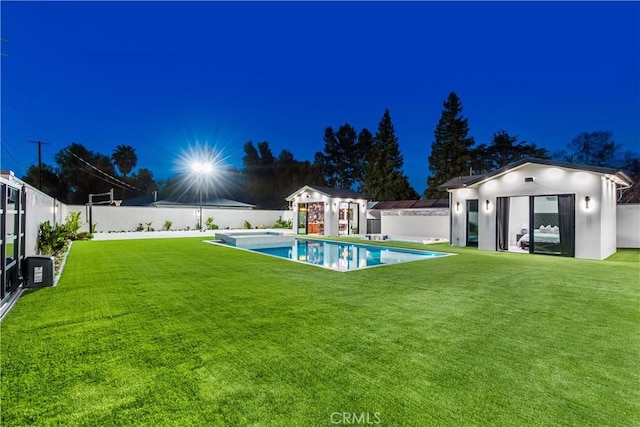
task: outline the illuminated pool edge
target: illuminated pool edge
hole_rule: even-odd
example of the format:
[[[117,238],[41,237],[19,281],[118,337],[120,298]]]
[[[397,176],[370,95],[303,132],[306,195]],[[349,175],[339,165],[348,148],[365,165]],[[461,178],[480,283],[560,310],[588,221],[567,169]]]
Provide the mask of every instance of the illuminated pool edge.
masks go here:
[[[346,246],[351,249],[355,248],[367,250],[371,249],[375,252],[380,252],[381,257],[382,252],[386,251],[395,255],[399,254],[414,255],[418,258],[400,260],[396,260],[392,262],[380,262],[373,265],[359,265],[355,267],[347,265],[347,268],[341,268],[340,264],[335,261],[331,264],[331,259],[326,263],[324,259],[324,252],[322,263],[309,261],[304,255],[304,259],[299,259],[300,257],[285,256],[267,252],[264,250],[281,251],[288,249],[282,246],[270,248],[261,247],[251,248],[234,246],[223,242],[217,241],[205,240],[204,242],[224,247],[243,250],[249,252],[295,262],[302,264],[315,266],[334,271],[341,272],[346,272],[362,270],[371,268],[387,266],[434,259],[446,257],[457,254],[437,251],[418,249],[393,247],[395,246],[363,244],[354,242],[348,242],[309,238],[303,238],[295,237],[296,248],[300,242],[309,242],[322,244],[325,246],[335,246],[338,248]],[[344,261],[354,261],[346,259],[342,260],[344,267]],[[359,259],[360,264],[363,261]],[[293,251],[291,246],[290,250]]]

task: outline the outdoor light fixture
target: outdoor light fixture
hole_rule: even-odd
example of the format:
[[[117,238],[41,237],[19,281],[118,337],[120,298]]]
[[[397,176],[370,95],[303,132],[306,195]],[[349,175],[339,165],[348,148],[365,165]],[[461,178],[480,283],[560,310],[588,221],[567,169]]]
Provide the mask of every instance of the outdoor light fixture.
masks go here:
[[[585,199],[585,208],[587,209],[589,208],[589,204],[590,200],[591,200],[589,196],[586,196]]]
[[[488,211],[490,207],[490,201],[488,200],[486,200],[486,210]]]
[[[211,172],[213,168],[212,164],[195,161],[194,161],[191,166],[192,170],[197,173],[207,174],[207,173]]]
[[[460,208],[460,202],[456,202],[456,211],[459,212]]]
[[[535,178],[533,177],[525,177],[524,180],[526,182],[534,182]]]
[[[195,161],[191,163],[191,169],[197,176],[199,183],[199,230],[203,232],[203,211],[202,188],[204,183],[204,179],[207,175],[213,171],[213,164],[206,162]]]

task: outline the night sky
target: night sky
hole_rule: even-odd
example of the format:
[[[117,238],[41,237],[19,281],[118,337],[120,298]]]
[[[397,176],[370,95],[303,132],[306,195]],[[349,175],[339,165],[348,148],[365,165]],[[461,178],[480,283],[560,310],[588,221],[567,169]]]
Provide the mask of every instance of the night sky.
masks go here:
[[[452,90],[460,96],[471,132],[477,143],[489,143],[494,132],[501,129],[556,152],[582,131],[609,130],[625,149],[640,151],[640,2],[603,3],[591,2],[413,2],[397,3],[375,2],[26,2],[2,1],[1,126],[1,167],[22,176],[30,164],[37,164],[37,146],[27,141],[40,140],[51,144],[43,146],[43,161],[53,165],[53,155],[73,141],[109,156],[119,143],[135,147],[139,166],[151,169],[156,179],[166,179],[177,171],[176,159],[197,143],[215,146],[228,163],[241,168],[244,143],[268,141],[276,157],[283,148],[292,151],[296,159],[313,161],[314,152],[322,150],[324,128],[349,123],[359,131],[365,126],[374,134],[385,109],[389,109],[404,158],[404,170],[417,192],[423,192],[428,171],[427,159],[444,100]]]

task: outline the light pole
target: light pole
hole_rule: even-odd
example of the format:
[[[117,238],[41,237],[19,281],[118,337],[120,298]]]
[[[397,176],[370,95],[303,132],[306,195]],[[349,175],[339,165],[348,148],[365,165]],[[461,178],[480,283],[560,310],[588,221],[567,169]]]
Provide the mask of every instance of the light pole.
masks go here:
[[[191,165],[192,170],[196,175],[198,180],[199,192],[199,228],[202,233],[203,230],[203,207],[202,192],[204,180],[207,175],[213,170],[213,166],[211,163],[195,161]]]

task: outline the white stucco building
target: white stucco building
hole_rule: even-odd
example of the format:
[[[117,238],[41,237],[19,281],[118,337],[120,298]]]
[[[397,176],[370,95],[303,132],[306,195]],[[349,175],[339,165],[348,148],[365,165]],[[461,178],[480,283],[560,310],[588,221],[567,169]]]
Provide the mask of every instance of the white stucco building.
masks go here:
[[[547,160],[529,158],[520,160],[487,174],[455,178],[439,186],[450,193],[450,243],[457,246],[477,246],[480,250],[521,252],[557,255],[599,260],[606,258],[616,252],[616,203],[619,190],[630,187],[633,181],[623,172],[615,169],[578,165]]]
[[[358,192],[319,186],[304,186],[286,198],[294,212],[293,219],[293,230],[299,234],[305,234],[323,236],[344,236],[366,233],[367,221],[366,215],[367,205],[367,197]]]

